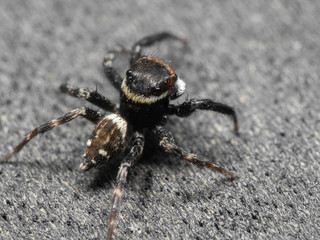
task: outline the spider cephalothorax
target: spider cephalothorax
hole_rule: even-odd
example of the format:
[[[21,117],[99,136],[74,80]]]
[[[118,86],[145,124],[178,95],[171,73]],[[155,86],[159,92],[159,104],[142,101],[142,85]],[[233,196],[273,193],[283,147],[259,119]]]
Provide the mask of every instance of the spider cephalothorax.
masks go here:
[[[176,95],[177,91],[181,95],[185,90],[180,88],[184,85],[183,80],[179,79],[171,67],[157,58],[144,56],[139,58],[133,66],[127,72],[121,86],[121,96],[120,113],[126,119],[137,129],[141,129],[153,126],[160,123],[164,115],[167,113],[169,105],[169,97]],[[176,85],[177,80],[180,84]]]
[[[81,116],[96,124],[95,128],[86,143],[87,149],[84,155],[84,161],[79,167],[85,171],[106,162],[123,153],[126,148],[131,147],[128,155],[122,160],[118,174],[117,181],[113,196],[107,238],[111,240],[115,218],[120,204],[123,187],[126,181],[128,170],[138,161],[142,154],[144,146],[144,134],[148,132],[155,136],[158,140],[160,147],[167,152],[175,155],[181,159],[203,167],[218,171],[229,176],[233,179],[235,175],[197,155],[189,152],[176,145],[170,132],[163,127],[166,117],[170,115],[176,115],[180,117],[188,116],[198,109],[215,111],[230,116],[234,123],[234,130],[238,132],[238,126],[236,114],[233,108],[225,104],[208,99],[197,100],[193,99],[186,101],[179,105],[171,105],[169,100],[179,98],[185,91],[185,84],[177,75],[170,66],[157,58],[144,56],[141,53],[142,47],[151,45],[156,42],[168,39],[180,40],[184,45],[185,40],[167,32],[163,32],[143,38],[134,44],[130,53],[130,62],[131,66],[123,79],[112,66],[115,55],[121,52],[129,52],[123,48],[117,48],[106,55],[103,62],[104,73],[111,82],[120,93],[120,107],[98,93],[90,89],[75,88],[65,84],[60,87],[61,91],[75,97],[83,98],[111,114],[105,115],[86,107],[74,109],[63,116],[41,125],[30,132],[14,150],[3,159],[5,163],[36,135],[43,133]]]
[[[152,57],[141,57],[127,72],[123,82],[122,83],[121,90],[128,100],[131,100],[132,102],[144,104],[151,104],[163,99],[167,98],[173,91],[175,84],[177,80],[177,76],[171,67],[160,60],[156,58]]]

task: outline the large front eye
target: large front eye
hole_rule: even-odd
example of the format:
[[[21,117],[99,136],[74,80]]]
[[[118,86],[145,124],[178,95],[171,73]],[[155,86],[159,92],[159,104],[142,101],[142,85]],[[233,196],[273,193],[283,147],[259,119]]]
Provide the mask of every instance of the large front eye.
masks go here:
[[[126,73],[127,78],[128,80],[132,80],[133,76],[131,69],[130,71],[129,69]]]
[[[130,70],[129,69],[126,73],[127,84],[134,88],[135,88],[137,83],[134,73]]]

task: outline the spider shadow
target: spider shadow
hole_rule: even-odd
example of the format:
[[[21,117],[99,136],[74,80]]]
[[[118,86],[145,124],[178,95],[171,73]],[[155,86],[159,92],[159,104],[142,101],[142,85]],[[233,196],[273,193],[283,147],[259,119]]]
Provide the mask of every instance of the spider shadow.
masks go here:
[[[107,164],[102,165],[96,169],[95,170],[94,177],[92,181],[88,184],[88,187],[93,190],[97,190],[101,188],[104,188],[109,187],[113,188],[113,184],[111,183],[116,183],[116,180],[119,169],[121,162],[125,157],[125,155],[122,156],[115,159],[111,162]],[[128,173],[127,184],[131,184],[129,182],[133,180],[138,176],[134,174],[134,168],[135,168],[139,167],[144,168],[144,167],[150,159],[149,158],[151,155],[152,149],[150,149],[143,153],[143,155],[140,160],[135,166],[130,169]],[[145,171],[147,175],[151,171]],[[139,178],[143,178],[145,177],[140,175]]]
[[[112,187],[112,182],[115,182],[119,168],[121,160],[123,160],[121,158],[117,158],[111,162],[100,166],[95,169],[93,169],[94,173],[93,174],[93,178],[88,185],[89,188],[94,191],[99,189],[101,188]]]
[[[162,176],[160,179],[161,191],[174,193],[165,195],[162,201],[163,203],[180,201],[182,203],[193,203],[199,201],[199,199],[206,198],[211,195],[214,196],[218,193],[226,188],[233,188],[238,177],[234,179],[230,179],[230,177],[223,175],[218,172],[213,172],[212,181],[204,183],[202,182],[208,180],[202,177],[201,171],[208,171],[210,175],[211,170],[203,168],[186,163],[179,164],[178,162],[183,160],[178,159],[170,154],[165,152],[161,148],[157,147],[151,149],[140,162],[140,168],[143,170],[133,170],[133,172],[137,171],[140,174],[131,175],[131,181],[128,181],[128,188],[134,189],[135,195],[140,196],[139,201],[143,204],[151,198],[147,191],[155,192],[160,190],[155,186],[153,186],[153,181],[157,181],[152,178],[152,170],[157,171],[156,176],[160,171]],[[198,171],[197,176],[188,177],[188,173],[189,171],[193,172]],[[171,174],[167,177],[167,173],[172,173],[175,174],[177,182],[172,178]],[[188,185],[193,181],[193,186],[197,186],[196,191]],[[134,177],[138,175],[140,180],[139,180]],[[155,165],[160,167],[155,170]],[[136,186],[138,181],[140,186]],[[155,200],[151,200],[152,203]]]

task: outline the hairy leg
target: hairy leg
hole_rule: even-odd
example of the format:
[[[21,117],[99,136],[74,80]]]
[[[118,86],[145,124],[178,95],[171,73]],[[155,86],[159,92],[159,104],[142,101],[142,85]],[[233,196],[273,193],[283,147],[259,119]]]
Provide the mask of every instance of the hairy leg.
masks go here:
[[[24,138],[20,144],[16,146],[13,152],[12,152],[3,159],[3,162],[8,162],[8,161],[12,156],[18,152],[33,138],[39,134],[44,133],[58,126],[68,122],[80,116],[84,117],[89,120],[95,123],[97,123],[102,117],[102,115],[98,112],[94,110],[90,109],[86,107],[82,107],[82,108],[75,109],[69,112],[63,116],[52,120],[44,124],[39,126],[33,130],[28,134],[26,138]]]
[[[181,104],[176,106],[174,105],[169,105],[168,112],[167,114],[174,114],[180,117],[184,117],[188,116],[197,110],[197,109],[202,110],[209,110],[221,113],[231,117],[234,123],[234,131],[238,133],[238,125],[237,116],[235,110],[231,107],[225,104],[218,102],[216,102],[210,99],[206,99],[198,100],[192,99],[190,100],[185,102]]]
[[[162,32],[153,35],[147,36],[141,39],[134,44],[132,48],[131,53],[130,65],[132,65],[140,58],[141,54],[142,47],[150,46],[157,42],[164,41],[162,40],[172,39],[181,41],[184,45],[186,42],[186,40],[175,35],[171,33],[167,32]]]
[[[68,84],[64,84],[60,86],[60,91],[62,92],[78,98],[83,98],[93,104],[107,111],[112,112],[117,112],[117,108],[115,104],[108,99],[103,96],[96,91],[92,90],[93,89],[77,88],[73,87]]]
[[[114,224],[117,213],[119,209],[120,204],[123,191],[124,184],[126,183],[127,175],[130,168],[135,165],[136,162],[138,161],[142,154],[144,146],[144,138],[142,134],[139,133],[138,132],[134,138],[133,146],[130,151],[129,155],[123,160],[120,166],[117,177],[116,184],[113,195],[111,212],[109,222],[107,240],[111,240],[113,231]]]
[[[124,53],[129,54],[129,53],[125,48],[121,47],[116,47],[116,48],[107,53],[104,58],[103,63],[103,68],[105,75],[117,90],[120,90],[123,79],[114,68],[113,65],[113,63],[116,57],[116,55],[120,53]]]
[[[159,144],[161,148],[165,150],[167,152],[173,154],[181,159],[192,163],[197,165],[201,167],[206,167],[212,170],[221,172],[222,173],[229,176],[232,179],[236,178],[234,174],[208,161],[202,157],[195,154],[189,152],[182,148],[178,146],[174,143],[174,140],[170,132],[162,127],[158,126],[152,130],[159,140]]]

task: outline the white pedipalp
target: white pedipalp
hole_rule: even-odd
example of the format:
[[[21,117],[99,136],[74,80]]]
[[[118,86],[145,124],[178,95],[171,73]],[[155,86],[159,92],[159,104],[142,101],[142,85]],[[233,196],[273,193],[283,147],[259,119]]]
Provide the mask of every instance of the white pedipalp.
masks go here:
[[[185,93],[186,89],[186,84],[179,76],[175,84],[175,89],[174,93],[170,96],[171,99],[175,99],[179,97]]]

